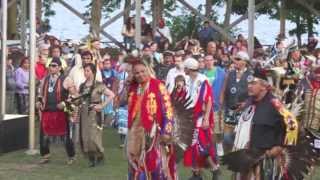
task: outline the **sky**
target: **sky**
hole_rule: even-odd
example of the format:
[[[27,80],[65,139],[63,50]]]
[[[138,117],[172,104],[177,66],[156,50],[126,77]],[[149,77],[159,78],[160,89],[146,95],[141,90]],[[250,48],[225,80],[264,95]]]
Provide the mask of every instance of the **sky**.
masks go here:
[[[50,23],[52,28],[50,34],[54,35],[61,39],[74,39],[79,40],[86,36],[88,33],[89,26],[87,24],[83,24],[83,21],[73,14],[59,3],[55,3],[53,6],[53,11],[55,9],[56,15],[50,18]],[[279,33],[279,21],[271,19],[267,16],[259,16],[255,22],[255,34],[261,42],[263,44],[273,44],[277,34]],[[121,31],[122,27],[122,22],[123,18],[121,18],[109,26],[104,30],[120,41],[122,41]],[[88,3],[88,0],[68,0],[67,2],[81,12],[85,12],[85,7]],[[244,21],[238,25],[239,30],[238,32],[243,34],[247,36],[248,25],[248,21]],[[206,0],[190,0],[189,2],[196,7],[200,4],[204,4]],[[224,12],[224,8],[216,8],[215,10],[219,13],[220,17],[219,21],[222,21]],[[287,20],[286,25],[288,31],[296,26],[288,21]],[[111,16],[120,12],[122,8],[113,12],[110,16]],[[237,16],[231,16],[231,22],[239,17]],[[316,30],[320,33],[320,25],[317,25]],[[104,18],[102,20],[102,24],[108,19]],[[175,14],[179,15],[179,11],[176,11]],[[147,20],[150,20],[150,17],[147,17]],[[306,39],[306,35],[302,38]],[[148,5],[144,5],[147,7]]]

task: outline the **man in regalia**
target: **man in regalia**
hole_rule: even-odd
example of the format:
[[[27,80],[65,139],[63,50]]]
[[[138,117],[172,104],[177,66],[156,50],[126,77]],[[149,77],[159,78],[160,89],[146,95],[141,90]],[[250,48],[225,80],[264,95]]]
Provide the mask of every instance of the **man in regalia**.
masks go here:
[[[176,165],[174,151],[171,141],[173,133],[173,128],[174,124],[173,119],[173,111],[169,95],[163,83],[159,80],[150,77],[146,66],[141,61],[133,62],[133,79],[130,85],[128,95],[128,124],[127,155],[129,163],[129,180],[173,180],[177,179],[176,174]]]
[[[212,171],[213,175],[213,179],[216,179],[218,170],[217,161],[216,157],[214,144],[212,140],[212,135],[214,123],[213,110],[213,103],[212,90],[206,76],[200,73],[199,72],[199,63],[196,59],[192,58],[187,58],[184,62],[185,72],[188,77],[188,79],[186,83],[187,87],[187,91],[188,95],[192,101],[191,102],[190,107],[193,107],[193,121],[194,125],[192,142],[187,148],[184,153],[184,165],[187,167],[191,167],[193,172],[193,176],[189,179],[196,180],[202,180],[200,173],[201,168],[208,168]]]
[[[39,99],[37,103],[37,108],[41,111],[40,130],[40,153],[42,158],[40,162],[42,164],[49,162],[50,154],[50,147],[49,149],[50,142],[59,141],[64,141],[66,150],[69,160],[66,162],[71,165],[74,161],[75,151],[74,145],[70,136],[69,125],[67,115],[64,111],[65,105],[64,101],[67,99],[68,93],[68,85],[63,77],[60,73],[61,67],[61,62],[59,58],[53,58],[49,66],[49,74],[44,79],[41,85],[41,90]]]
[[[222,160],[226,162],[230,161],[230,164],[237,164],[241,167],[250,169],[249,171],[243,172],[237,176],[237,179],[245,180],[252,179],[270,179],[275,178],[277,179],[285,176],[285,164],[281,164],[282,150],[284,145],[296,145],[298,134],[298,124],[295,118],[272,93],[270,84],[268,83],[266,75],[260,70],[256,70],[248,85],[248,94],[250,98],[247,100],[245,108],[240,117],[239,122],[235,129],[236,133],[233,150],[236,151],[243,149],[250,149],[251,155],[262,158],[257,158],[256,164],[251,166],[245,163],[245,161],[235,158],[231,160]],[[244,156],[239,158],[245,158]]]

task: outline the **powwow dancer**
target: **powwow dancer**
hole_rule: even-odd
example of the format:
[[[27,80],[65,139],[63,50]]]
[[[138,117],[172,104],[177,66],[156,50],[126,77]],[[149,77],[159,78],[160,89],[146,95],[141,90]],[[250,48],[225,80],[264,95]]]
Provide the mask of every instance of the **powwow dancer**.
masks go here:
[[[316,131],[320,132],[320,112],[318,106],[319,108],[320,98],[320,67],[316,67],[308,77],[307,75],[304,79],[300,81],[300,85],[299,89],[301,89],[304,96],[304,109],[302,121],[302,126],[305,128],[310,128]]]
[[[236,136],[234,146],[235,151],[228,154],[223,157],[222,162],[227,165],[229,169],[241,173],[236,175],[236,179],[246,180],[253,179],[263,180],[266,179],[282,179],[286,180],[297,179],[303,179],[304,175],[308,173],[309,169],[314,163],[316,155],[320,152],[310,145],[310,141],[314,141],[315,137],[310,135],[303,137],[298,141],[298,131],[299,127],[294,115],[286,109],[279,100],[274,97],[270,90],[271,89],[266,77],[261,71],[256,71],[253,79],[249,82],[248,91],[250,98],[247,103],[246,108],[243,112],[240,118],[239,123],[236,128]]]
[[[198,72],[199,66],[198,61],[192,58],[185,59],[184,65],[186,74],[188,76],[187,87],[188,95],[191,100],[189,107],[193,107],[193,136],[192,143],[187,145],[188,146],[184,153],[184,165],[187,167],[191,167],[193,171],[193,177],[190,179],[202,179],[200,175],[200,169],[209,167],[213,174],[213,179],[217,178],[217,172],[218,168],[217,163],[214,144],[212,141],[212,134],[214,123],[213,110],[212,101],[213,101],[211,88],[208,82],[206,77]]]
[[[64,83],[64,77],[60,74],[61,66],[61,61],[57,58],[53,58],[49,66],[49,75],[45,77],[42,83],[41,88],[41,96],[36,104],[38,109],[40,109],[41,113],[40,128],[40,153],[42,157],[40,164],[49,163],[50,151],[49,146],[51,141],[56,139],[64,141],[67,154],[69,159],[67,163],[72,164],[74,160],[75,152],[74,145],[70,136],[69,125],[67,115],[64,111],[65,105],[64,101],[65,101],[68,95],[67,89],[68,89]]]
[[[127,147],[127,156],[129,163],[129,180],[173,180],[177,179],[176,170],[176,165],[173,145],[170,143],[173,133],[173,128],[174,124],[173,119],[173,111],[169,96],[164,85],[158,80],[150,77],[148,73],[147,68],[142,62],[139,61],[133,64],[133,79],[129,88],[128,109],[128,124]]]
[[[96,74],[96,64],[89,63],[84,65],[84,72],[86,79],[84,83],[80,85],[80,95],[82,96],[80,99],[81,104],[80,109],[80,142],[81,148],[83,152],[90,162],[89,166],[93,167],[103,162],[104,160],[104,149],[102,144],[103,122],[103,117],[101,112],[106,105],[111,102],[114,97],[114,93],[110,90],[101,82],[96,82],[95,78]],[[106,98],[102,98],[103,95]]]

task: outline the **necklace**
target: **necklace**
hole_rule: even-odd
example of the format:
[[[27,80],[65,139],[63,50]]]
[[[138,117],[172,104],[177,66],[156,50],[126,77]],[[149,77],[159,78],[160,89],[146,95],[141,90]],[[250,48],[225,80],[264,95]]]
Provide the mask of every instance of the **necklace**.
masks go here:
[[[56,82],[57,79],[52,76],[49,78],[49,83],[48,92],[51,93],[55,90],[54,89]]]

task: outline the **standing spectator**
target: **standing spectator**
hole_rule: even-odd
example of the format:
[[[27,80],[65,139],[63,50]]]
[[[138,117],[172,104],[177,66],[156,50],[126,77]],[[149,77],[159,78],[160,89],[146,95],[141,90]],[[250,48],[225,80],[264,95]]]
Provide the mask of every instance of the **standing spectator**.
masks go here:
[[[183,64],[183,57],[179,54],[176,53],[174,57],[174,61],[175,67],[171,68],[169,71],[167,75],[166,82],[166,86],[170,94],[172,93],[175,85],[175,79],[178,75],[182,75],[186,80]]]
[[[248,43],[244,36],[241,34],[239,34],[237,38],[237,40],[241,42],[242,46],[247,46]]]
[[[162,17],[159,21],[158,27],[156,28],[155,35],[155,40],[159,46],[160,50],[165,51],[163,50],[167,50],[169,46],[172,42],[172,38],[171,35],[170,30],[165,24],[164,18],[163,20]]]
[[[91,43],[90,50],[92,54],[93,58],[93,63],[95,63],[99,69],[103,68],[103,58],[101,56],[100,52],[101,46],[100,39],[98,38],[94,38],[89,42]]]
[[[218,61],[211,55],[206,55],[204,58],[205,65],[205,69],[204,74],[208,79],[209,84],[211,85],[212,91],[212,95],[214,99],[213,101],[214,119],[214,133],[217,146],[218,154],[218,155],[222,155],[223,151],[222,146],[222,139],[221,135],[223,134],[222,128],[223,124],[222,119],[222,101],[220,100],[222,95],[223,91],[222,92],[225,77],[225,73],[224,69],[223,69],[217,65]]]
[[[233,56],[234,54],[234,56],[240,51],[241,51],[243,44],[242,46],[242,41],[238,40],[234,43],[236,44],[232,47],[231,51]]]
[[[112,67],[110,56],[107,56],[109,57],[105,59],[103,63],[103,69],[101,72],[104,85],[115,93],[116,93],[117,89],[117,74],[115,70]],[[114,117],[114,114],[113,101],[112,101],[103,109],[104,113],[104,120],[105,126],[106,126],[111,123]]]
[[[163,63],[157,64],[155,65],[154,70],[156,74],[156,76],[159,80],[163,80],[163,81],[165,80],[169,70],[173,67],[173,53],[170,51],[165,51],[164,54],[164,59]]]
[[[17,97],[18,113],[21,114],[26,114],[28,111],[29,104],[28,106],[29,98],[29,67],[30,69],[29,59],[26,57],[22,59],[20,66],[16,71],[15,73],[15,77],[17,90]]]
[[[124,44],[126,49],[128,50],[132,50],[134,46],[134,42],[135,30],[134,18],[133,17],[129,17],[126,22],[122,29],[122,35],[124,38]]]
[[[216,54],[217,49],[217,45],[214,41],[210,41],[210,43],[209,41],[206,49],[206,53],[209,54],[213,55],[214,57]]]
[[[234,59],[234,65],[235,69],[231,70],[227,75],[225,79],[224,90],[222,98],[224,101],[225,110],[224,135],[224,142],[228,151],[232,146],[233,142],[234,128],[237,123],[239,118],[241,114],[242,109],[245,104],[245,102],[248,97],[248,93],[247,86],[248,88],[248,83],[252,78],[252,73],[248,66],[249,60],[249,55],[245,52],[239,51]]]
[[[316,58],[316,63],[314,64],[319,65],[320,65],[320,49],[319,48],[314,51],[314,55]]]
[[[162,53],[158,52],[158,44],[155,42],[151,42],[149,46],[150,46],[150,50],[152,54],[152,58],[153,56],[152,61],[153,59],[152,64],[154,67],[157,64],[163,63],[163,57]]]
[[[47,75],[47,69],[46,65],[49,55],[49,51],[50,45],[48,44],[41,44],[39,48],[39,55],[36,63],[35,70],[36,78],[39,82],[40,81]]]
[[[81,57],[80,56],[76,56],[76,62],[75,66],[71,69],[69,74],[68,77],[73,81],[78,91],[81,83],[85,82],[84,70],[83,67],[84,65],[89,63],[93,63],[93,57],[90,51],[86,51],[82,52]],[[96,76],[96,80],[102,82],[102,77],[100,69],[97,68]]]
[[[147,23],[145,18],[143,17],[141,17],[141,41],[144,45],[145,44],[151,41],[152,41],[153,33],[153,31],[150,24]]]
[[[53,58],[59,58],[61,62],[62,66],[62,70],[65,70],[68,66],[66,62],[61,55],[61,47],[56,45],[52,45],[54,46],[51,46],[49,50],[50,50],[49,53],[49,57],[46,63],[46,67],[48,68]]]
[[[202,56],[197,56],[195,57],[199,63],[199,67],[198,72],[202,74],[204,74],[205,70],[205,66],[204,57]]]
[[[312,34],[308,37],[308,41],[307,46],[309,52],[312,53],[313,53],[318,44],[318,40],[315,38],[313,34]]]
[[[208,21],[206,21],[203,23],[203,27],[199,30],[198,35],[199,40],[201,45],[201,47],[205,49],[208,43],[209,42],[213,40],[214,39],[215,31],[210,25]]]
[[[121,142],[120,147],[123,148],[125,143],[125,138],[127,134],[128,128],[128,106],[127,102],[128,88],[128,80],[132,78],[131,65],[127,63],[123,63],[120,67],[118,72],[117,77],[119,81],[119,88],[118,90],[115,104],[116,108],[116,117],[115,117],[118,124],[118,133],[120,134],[120,138]]]
[[[16,112],[16,105],[15,94],[16,90],[15,73],[15,69],[12,63],[12,59],[10,58],[7,59],[6,70],[6,113],[9,114],[15,114]]]

